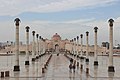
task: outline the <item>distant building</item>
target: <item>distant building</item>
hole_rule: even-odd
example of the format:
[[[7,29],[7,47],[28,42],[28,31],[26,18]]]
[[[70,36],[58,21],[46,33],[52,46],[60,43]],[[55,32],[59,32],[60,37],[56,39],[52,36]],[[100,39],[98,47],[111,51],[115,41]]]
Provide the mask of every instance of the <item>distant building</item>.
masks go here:
[[[59,36],[56,32],[51,38],[51,40],[48,40],[47,38],[46,43],[48,46],[46,46],[50,49],[57,50],[55,49],[64,50],[65,48],[65,44],[67,40],[62,40],[60,36],[60,34]]]
[[[42,52],[49,51],[54,51],[58,52],[61,51],[65,51],[65,50],[69,52],[72,52],[73,48],[72,46],[74,45],[69,41],[71,40],[65,39],[63,40],[59,34],[57,33],[56,33],[50,38],[52,39],[44,39],[44,41],[41,41],[40,45],[41,49]],[[103,41],[102,46],[99,46],[98,44],[98,54],[103,53],[105,53],[109,51],[105,48],[110,46],[107,46],[110,44],[108,42],[104,42]],[[16,49],[15,50],[15,45],[16,44],[12,43],[14,45],[8,46],[10,47],[6,49],[8,50],[1,50],[2,53],[3,51],[3,53],[8,51],[9,49],[10,53],[12,51],[14,53]],[[19,47],[20,53],[24,52],[25,54],[26,48],[26,44],[22,44],[22,43],[21,41]],[[93,55],[94,51],[94,45],[92,46],[93,45],[89,45],[89,53],[92,53]],[[79,44],[78,48],[76,45],[76,50],[78,50],[80,54],[81,49],[81,45]],[[32,52],[32,41],[29,46],[29,51]],[[83,52],[86,53],[86,45],[87,44],[83,45]]]

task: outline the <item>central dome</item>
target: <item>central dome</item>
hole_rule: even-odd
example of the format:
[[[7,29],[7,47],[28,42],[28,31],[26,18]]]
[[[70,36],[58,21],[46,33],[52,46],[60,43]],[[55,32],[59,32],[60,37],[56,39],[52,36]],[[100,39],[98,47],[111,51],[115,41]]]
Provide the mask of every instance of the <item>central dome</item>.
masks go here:
[[[53,39],[56,43],[58,40],[61,40],[60,34],[59,36],[56,32],[54,36],[53,34],[52,41]]]
[[[60,34],[59,36],[56,32],[54,36],[53,34],[53,37],[60,37]]]

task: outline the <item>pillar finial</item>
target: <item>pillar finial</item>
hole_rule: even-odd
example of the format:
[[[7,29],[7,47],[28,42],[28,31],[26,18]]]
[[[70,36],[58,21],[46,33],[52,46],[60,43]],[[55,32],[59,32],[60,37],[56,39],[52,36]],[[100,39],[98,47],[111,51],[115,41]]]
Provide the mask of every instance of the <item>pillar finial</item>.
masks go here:
[[[26,28],[26,32],[29,32],[30,27],[28,26],[24,27]]]
[[[77,36],[77,41],[79,38],[79,36]]]
[[[37,39],[39,36],[39,34],[36,34]]]
[[[99,27],[94,27],[94,31],[97,32],[98,28]]]
[[[80,38],[83,38],[83,34],[79,35],[82,37]]]
[[[17,17],[14,21],[16,26],[19,26],[20,19],[18,18]]]
[[[74,38],[74,41],[76,41],[76,38]]]
[[[113,26],[113,25],[114,20],[113,19],[109,19],[108,22],[109,22],[109,26]]]
[[[33,37],[35,35],[35,31],[32,31]]]
[[[88,30],[87,32],[86,30],[86,36],[90,35],[89,34]]]

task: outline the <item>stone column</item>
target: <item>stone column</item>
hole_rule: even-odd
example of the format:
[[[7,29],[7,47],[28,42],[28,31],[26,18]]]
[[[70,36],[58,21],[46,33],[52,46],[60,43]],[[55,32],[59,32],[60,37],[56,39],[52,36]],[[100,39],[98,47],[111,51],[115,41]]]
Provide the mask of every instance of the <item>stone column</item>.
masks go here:
[[[80,35],[81,39],[81,57],[79,58],[84,59],[83,54],[83,34]]]
[[[28,25],[26,28],[26,58],[25,65],[29,65],[29,29],[30,29]]]
[[[20,71],[19,60],[19,24],[20,20],[21,19],[17,18],[13,21],[15,21],[16,29],[16,40],[15,45],[16,51],[15,58],[15,62],[14,71]]]
[[[35,31],[32,31],[33,38],[32,47],[32,61],[35,61]]]
[[[109,48],[109,62],[108,71],[111,72],[115,72],[113,64],[113,24],[114,20],[113,19],[109,19],[108,23],[109,22],[110,29],[109,34],[109,39],[110,43]]]
[[[50,50],[50,43],[48,43],[48,54]]]
[[[81,50],[80,63],[80,69],[83,70],[83,59],[84,61],[83,52],[83,34],[80,35],[81,39]]]
[[[77,55],[78,57],[79,47],[79,36],[77,36]]]
[[[45,39],[43,39],[43,53],[45,53],[46,48]]]
[[[95,48],[94,53],[94,57],[95,57],[94,61],[94,65],[97,66],[98,66],[98,62],[97,55],[97,33],[98,27],[94,27],[95,35],[95,41],[94,50]]]
[[[73,56],[75,52],[74,51],[74,47],[75,49],[74,44],[74,39],[72,39],[73,41]]]
[[[76,54],[76,38],[74,38],[74,58]]]
[[[89,62],[89,56],[88,58],[89,49],[89,45],[88,40],[89,32],[87,30],[86,35],[86,62]]]
[[[72,56],[74,53],[74,44],[73,39],[71,40],[72,44]]]
[[[89,59],[88,55],[89,49],[88,38],[89,32],[87,30],[86,35],[86,73],[89,74]]]
[[[43,54],[43,38],[41,38],[41,54]]]
[[[94,80],[97,80],[98,74],[98,66],[94,66]]]
[[[39,34],[36,34],[36,42],[37,40],[36,44],[37,42],[36,46],[37,50],[36,48],[36,55],[37,53],[36,58],[37,60],[39,57],[39,44],[38,40]]]
[[[45,41],[42,37],[42,54],[46,53],[45,52]]]
[[[41,54],[41,36],[39,36],[39,58]]]
[[[72,52],[72,40],[70,40],[71,49],[70,50],[70,55]]]

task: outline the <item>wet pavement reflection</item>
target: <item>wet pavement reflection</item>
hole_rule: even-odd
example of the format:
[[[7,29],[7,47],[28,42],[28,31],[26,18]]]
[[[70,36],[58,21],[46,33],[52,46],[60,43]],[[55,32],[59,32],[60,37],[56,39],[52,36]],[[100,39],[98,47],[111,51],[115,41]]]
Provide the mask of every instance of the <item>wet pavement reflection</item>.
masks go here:
[[[90,69],[90,73],[88,75],[86,72],[86,67],[88,67],[88,65],[83,59],[82,61],[77,59],[76,58],[76,62],[79,62],[79,66],[77,67],[76,65],[75,73],[72,69],[70,72],[69,67],[70,62],[69,59],[64,56],[64,54],[58,54],[60,55],[54,54],[53,54],[51,59],[46,69],[45,68],[45,73],[42,73],[42,69],[46,61],[50,56],[51,55],[46,55],[42,57],[34,62],[30,62],[30,64],[29,66],[25,66],[24,63],[25,57],[24,55],[20,56],[20,67],[21,71],[19,72],[15,72],[13,71],[14,61],[14,56],[8,56],[3,58],[3,56],[0,56],[0,71],[2,71],[6,70],[6,69],[10,71],[10,77],[0,78],[0,80],[120,80],[120,75],[117,73],[120,73],[120,71],[116,71],[114,74],[114,72],[108,73],[107,70],[106,65],[107,67],[107,57],[101,57],[99,57],[100,62],[101,61],[98,66],[93,66],[94,57],[90,57],[90,61],[89,65]],[[81,69],[81,64],[83,65],[83,69]],[[120,60],[120,58],[115,59],[113,60]],[[117,63],[118,65],[116,66],[119,66],[120,64],[118,63]],[[117,68],[116,70],[120,70],[120,69]],[[103,59],[103,58],[104,58],[104,62]],[[72,57],[71,55],[70,57]],[[4,63],[3,61],[4,59]]]

